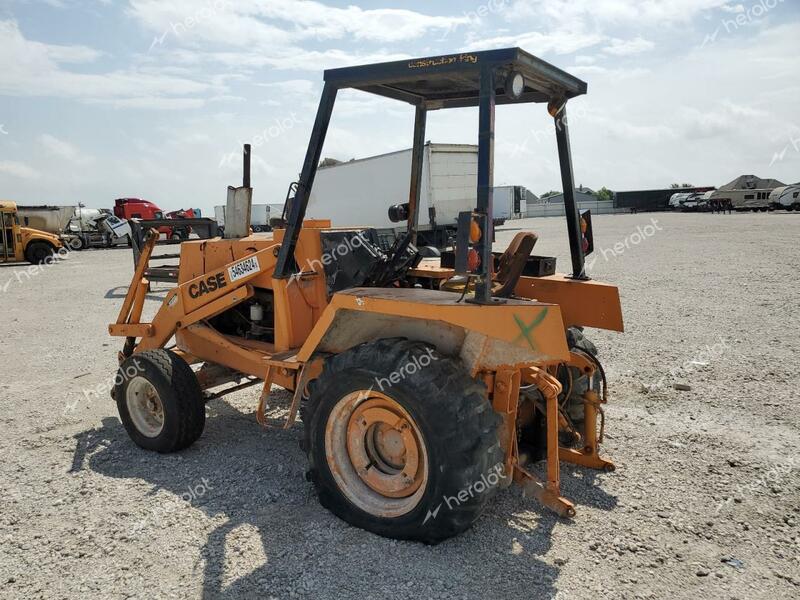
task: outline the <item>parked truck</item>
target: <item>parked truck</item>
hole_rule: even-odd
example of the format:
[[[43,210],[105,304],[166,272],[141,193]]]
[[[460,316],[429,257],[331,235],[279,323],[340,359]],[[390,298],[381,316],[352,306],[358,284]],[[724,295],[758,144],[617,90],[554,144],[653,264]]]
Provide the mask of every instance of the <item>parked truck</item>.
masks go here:
[[[131,229],[127,220],[119,218],[106,209],[92,209],[80,205],[74,209],[74,213],[64,233],[67,242],[72,249],[77,250],[94,247],[109,248],[117,245],[130,244],[131,240]]]
[[[166,213],[152,201],[136,198],[120,198],[115,200],[115,205],[113,211],[115,216],[122,219],[160,220],[165,219],[176,220],[175,224],[165,225],[158,227],[159,233],[168,239],[175,240],[183,240],[188,239],[191,232],[191,227],[178,223],[182,219],[199,218],[201,213],[200,209],[183,209]]]

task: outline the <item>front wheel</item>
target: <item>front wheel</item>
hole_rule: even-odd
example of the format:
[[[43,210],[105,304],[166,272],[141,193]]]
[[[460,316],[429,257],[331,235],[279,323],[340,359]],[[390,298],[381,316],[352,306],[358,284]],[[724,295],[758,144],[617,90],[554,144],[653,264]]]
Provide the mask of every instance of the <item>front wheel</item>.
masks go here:
[[[303,408],[304,444],[310,463],[310,476],[317,489],[321,504],[350,524],[386,537],[436,543],[468,529],[477,519],[503,479],[503,456],[498,440],[499,416],[492,410],[484,385],[473,380],[458,360],[441,355],[430,345],[401,339],[388,339],[364,344],[326,360],[322,374],[311,384],[308,404]]]
[[[201,388],[193,371],[183,359],[169,350],[158,349],[145,351],[130,356],[120,365],[115,382],[114,396],[122,423],[132,440],[142,448],[163,453],[176,452],[189,446],[199,438],[204,428],[205,420],[205,409]]]
[[[34,241],[29,244],[25,251],[26,260],[31,263],[37,265],[45,263],[55,255],[55,250],[53,246],[45,242]]]

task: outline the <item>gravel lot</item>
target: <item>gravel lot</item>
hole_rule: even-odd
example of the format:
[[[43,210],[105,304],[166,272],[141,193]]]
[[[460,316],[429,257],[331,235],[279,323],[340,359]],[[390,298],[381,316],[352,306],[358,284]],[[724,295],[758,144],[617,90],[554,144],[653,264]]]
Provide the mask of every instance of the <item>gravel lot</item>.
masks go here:
[[[620,285],[627,333],[589,331],[609,372],[610,389],[605,450],[619,468],[611,475],[563,465],[563,493],[577,502],[578,515],[572,522],[560,521],[513,487],[501,492],[472,531],[434,547],[383,539],[344,524],[321,507],[305,477],[305,458],[298,446],[302,424],[287,432],[263,432],[254,420],[257,387],[210,403],[204,436],[189,450],[170,457],[144,452],[128,440],[108,393],[121,343],[107,336],[106,325],[114,320],[133,269],[129,250],[85,251],[29,277],[23,267],[0,267],[0,302],[3,325],[0,434],[0,597],[7,598],[530,598],[800,598],[800,504],[798,391],[800,354],[798,214],[719,215],[644,214],[594,217],[597,250],[590,272],[594,278]],[[566,234],[561,218],[510,222],[497,236],[502,247],[520,227],[539,232],[537,253],[558,255],[561,270],[569,269]],[[155,291],[146,310],[155,311],[160,295]],[[674,389],[674,383],[692,386],[687,392]]]

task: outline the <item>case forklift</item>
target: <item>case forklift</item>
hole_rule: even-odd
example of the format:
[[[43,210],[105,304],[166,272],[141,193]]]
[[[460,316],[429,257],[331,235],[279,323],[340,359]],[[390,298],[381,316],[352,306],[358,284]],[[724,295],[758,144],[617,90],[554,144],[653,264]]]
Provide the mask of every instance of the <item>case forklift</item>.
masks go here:
[[[293,184],[284,222],[270,234],[250,234],[248,221],[250,203],[249,154],[246,148],[244,186],[228,189],[227,215],[225,237],[182,242],[178,284],[168,292],[152,321],[141,320],[148,283],[144,273],[157,233],[149,235],[111,335],[125,338],[114,395],[123,424],[136,445],[162,453],[184,450],[202,435],[206,401],[253,384],[262,386],[255,417],[266,427],[290,427],[300,413],[304,428],[302,443],[321,503],[347,522],[384,536],[435,543],[471,527],[495,491],[514,482],[564,518],[575,516],[574,504],[560,494],[559,467],[561,461],[610,472],[615,465],[599,454],[607,387],[595,347],[583,336],[583,327],[623,331],[618,289],[586,277],[583,258],[592,248],[591,218],[577,213],[567,123],[567,101],[586,92],[586,83],[516,47],[328,70],[299,182]],[[338,91],[351,88],[412,104],[416,111],[408,202],[389,209],[395,219],[407,220],[407,229],[388,251],[381,250],[371,229],[333,228],[330,221],[303,220]],[[521,231],[503,253],[493,253],[492,205],[495,106],[516,103],[544,103],[554,121],[564,193],[572,275],[553,274],[554,259],[530,256],[537,235]],[[477,206],[460,215],[455,253],[449,260],[425,258],[415,243],[427,112],[458,107],[479,107]],[[278,423],[268,401],[273,385],[292,392],[285,419]],[[536,461],[543,461],[540,477],[533,472]]]

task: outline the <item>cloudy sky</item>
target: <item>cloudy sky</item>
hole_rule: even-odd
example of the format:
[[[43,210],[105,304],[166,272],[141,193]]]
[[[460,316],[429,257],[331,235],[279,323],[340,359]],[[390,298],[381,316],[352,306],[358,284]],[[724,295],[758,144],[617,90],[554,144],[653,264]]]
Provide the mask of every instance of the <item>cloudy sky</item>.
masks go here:
[[[569,110],[577,184],[618,190],[663,187],[675,181],[718,186],[744,173],[794,182],[800,179],[800,2],[796,0],[525,0],[409,2],[270,0],[1,0],[0,5],[0,197],[27,204],[75,204],[108,208],[120,196],[147,197],[167,209],[192,206],[208,210],[224,201],[226,185],[240,183],[240,144],[254,143],[254,182],[256,202],[281,202],[288,184],[298,176],[326,68],[479,49],[519,46],[588,81],[589,94],[572,102]],[[538,194],[559,186],[552,124],[540,104],[498,108],[497,120],[496,184],[523,184]],[[357,93],[339,96],[324,155],[346,160],[410,146],[414,109]],[[427,138],[435,142],[477,143],[475,108],[431,113]]]

